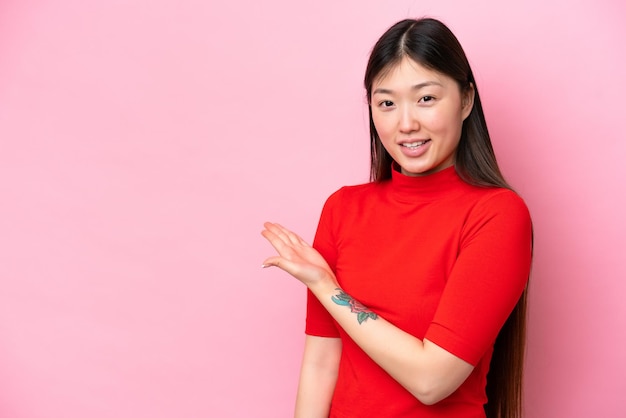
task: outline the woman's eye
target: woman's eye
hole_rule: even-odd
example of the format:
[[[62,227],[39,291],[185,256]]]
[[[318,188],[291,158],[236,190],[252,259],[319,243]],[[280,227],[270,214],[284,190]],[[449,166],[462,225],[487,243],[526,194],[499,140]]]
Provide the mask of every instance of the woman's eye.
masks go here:
[[[422,96],[424,97],[420,98],[419,102],[425,103],[433,101],[435,98],[432,96]]]
[[[388,100],[385,100],[379,103],[379,105],[380,107],[385,108],[391,107],[395,104],[393,102]]]

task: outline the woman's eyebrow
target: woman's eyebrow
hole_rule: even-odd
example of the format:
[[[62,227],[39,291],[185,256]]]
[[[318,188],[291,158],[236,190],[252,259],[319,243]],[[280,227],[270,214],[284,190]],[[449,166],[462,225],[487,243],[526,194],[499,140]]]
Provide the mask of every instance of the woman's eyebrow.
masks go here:
[[[415,85],[411,87],[411,90],[418,90],[425,87],[432,86],[443,86],[442,84],[436,81],[427,81]],[[394,92],[393,90],[384,88],[378,88],[374,90],[372,94],[393,94]]]

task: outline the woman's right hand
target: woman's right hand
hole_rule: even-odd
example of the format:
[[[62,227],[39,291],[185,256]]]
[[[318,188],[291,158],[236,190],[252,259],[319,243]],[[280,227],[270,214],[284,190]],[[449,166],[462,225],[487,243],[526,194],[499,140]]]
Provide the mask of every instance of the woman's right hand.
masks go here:
[[[266,222],[264,225],[265,229],[261,233],[271,244],[277,251],[278,255],[266,259],[263,263],[263,267],[275,266],[285,271],[303,283],[309,288],[312,289],[318,286],[331,285],[336,288],[338,285],[334,274],[328,264],[317,250],[312,247],[296,234],[280,225],[275,223]]]

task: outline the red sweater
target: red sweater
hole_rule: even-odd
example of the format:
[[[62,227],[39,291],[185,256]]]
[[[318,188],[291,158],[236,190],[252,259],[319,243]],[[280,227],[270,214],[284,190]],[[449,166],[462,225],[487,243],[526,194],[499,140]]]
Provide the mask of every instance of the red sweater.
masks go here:
[[[323,209],[313,246],[322,254],[336,274],[339,284],[347,293],[396,326],[420,339],[427,339],[475,366],[473,373],[452,395],[432,406],[423,405],[368,357],[337,324],[314,296],[308,293],[306,333],[310,335],[342,338],[343,347],[338,378],[333,398],[330,417],[352,418],[365,417],[484,417],[483,405],[486,401],[485,384],[495,338],[520,296],[527,282],[531,259],[531,222],[527,208],[519,196],[507,189],[474,187],[462,181],[453,167],[431,175],[422,177],[407,177],[393,170],[392,180],[342,188],[328,199]]]

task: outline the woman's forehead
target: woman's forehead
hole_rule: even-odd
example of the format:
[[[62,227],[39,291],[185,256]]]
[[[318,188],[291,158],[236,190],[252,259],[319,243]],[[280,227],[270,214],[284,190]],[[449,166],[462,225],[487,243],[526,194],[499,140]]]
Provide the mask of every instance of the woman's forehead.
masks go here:
[[[401,60],[391,63],[382,69],[373,81],[372,89],[390,84],[406,84],[415,85],[427,83],[434,84],[444,84],[446,76],[438,72],[424,66],[409,57],[403,57]]]

